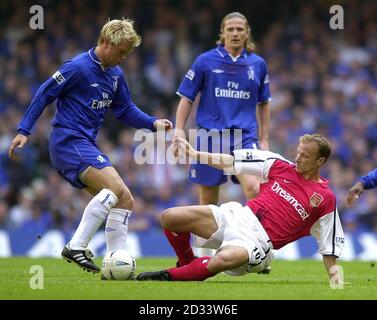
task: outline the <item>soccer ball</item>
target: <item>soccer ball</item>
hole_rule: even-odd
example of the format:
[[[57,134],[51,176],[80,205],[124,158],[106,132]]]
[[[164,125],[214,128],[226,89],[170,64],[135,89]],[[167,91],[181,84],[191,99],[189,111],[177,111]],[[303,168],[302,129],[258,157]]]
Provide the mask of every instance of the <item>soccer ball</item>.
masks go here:
[[[136,267],[136,261],[126,250],[122,249],[118,249],[107,253],[104,258],[102,264],[102,279],[107,280],[128,280],[132,278],[134,274]]]

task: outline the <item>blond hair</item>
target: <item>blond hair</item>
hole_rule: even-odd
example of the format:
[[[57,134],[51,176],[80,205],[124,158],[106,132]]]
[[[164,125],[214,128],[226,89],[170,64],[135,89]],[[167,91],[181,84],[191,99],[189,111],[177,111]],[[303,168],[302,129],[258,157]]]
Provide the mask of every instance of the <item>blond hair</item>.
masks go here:
[[[327,139],[323,136],[319,134],[305,134],[299,138],[300,143],[308,143],[315,142],[318,146],[318,153],[319,157],[325,157],[325,163],[330,156],[331,154],[331,145]]]
[[[251,33],[251,28],[249,23],[246,17],[242,14],[238,12],[234,12],[227,14],[223,19],[220,26],[220,32],[218,41],[215,43],[218,45],[222,44],[223,46],[225,42],[223,35],[225,24],[226,21],[235,18],[240,18],[245,21],[246,29],[246,31],[248,35],[247,39],[245,40],[244,47],[246,51],[250,53],[255,50],[256,46],[253,40]]]
[[[133,20],[129,19],[122,18],[122,20],[110,20],[103,26],[98,39],[98,44],[102,44],[102,43],[106,42],[114,46],[118,45],[125,40],[132,44],[133,47],[138,47],[141,42],[141,38],[136,32],[133,26],[134,22]]]

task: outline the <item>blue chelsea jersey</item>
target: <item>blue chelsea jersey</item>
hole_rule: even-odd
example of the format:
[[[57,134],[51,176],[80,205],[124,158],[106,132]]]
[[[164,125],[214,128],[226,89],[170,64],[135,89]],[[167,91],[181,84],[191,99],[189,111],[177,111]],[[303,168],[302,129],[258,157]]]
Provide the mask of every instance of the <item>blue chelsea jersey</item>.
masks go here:
[[[177,94],[193,101],[198,93],[201,93],[196,119],[198,126],[208,129],[232,129],[239,128],[256,137],[257,135],[256,107],[258,103],[262,103],[270,100],[269,79],[266,63],[262,58],[254,53],[247,53],[246,49],[242,53],[235,61],[221,45],[216,48],[202,54],[195,60],[191,68],[187,73],[178,89]]]
[[[95,141],[98,131],[103,123],[106,111],[111,108],[117,118],[124,123],[137,128],[146,128],[154,130],[153,123],[156,118],[148,115],[143,112],[132,102],[122,69],[118,66],[114,67],[103,68],[93,49],[81,54],[66,62],[45,82],[39,88],[19,124],[17,132],[28,135],[32,127],[46,106],[51,103],[57,98],[57,108],[55,116],[52,121],[52,125],[78,130],[91,139]]]

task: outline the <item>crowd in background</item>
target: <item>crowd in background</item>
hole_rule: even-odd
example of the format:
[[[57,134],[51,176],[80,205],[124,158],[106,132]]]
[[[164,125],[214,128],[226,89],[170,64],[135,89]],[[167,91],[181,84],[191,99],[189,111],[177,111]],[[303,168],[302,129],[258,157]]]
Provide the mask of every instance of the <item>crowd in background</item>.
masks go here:
[[[330,179],[338,201],[337,203],[345,231],[368,230],[377,231],[377,195],[376,190],[365,192],[352,208],[346,208],[345,201],[348,190],[359,177],[377,166],[377,8],[376,1],[342,1],[345,16],[344,29],[332,30],[329,25],[329,1],[231,1],[222,0],[200,1],[122,1],[118,0],[96,1],[73,0],[65,1],[39,1],[44,9],[44,30],[31,30],[29,26],[31,1],[1,1],[0,13],[0,229],[37,228],[41,232],[52,227],[72,233],[78,223],[89,198],[85,192],[74,189],[58,175],[51,166],[48,151],[48,139],[55,107],[54,103],[47,108],[35,127],[27,145],[14,163],[8,159],[7,150],[16,132],[17,124],[39,85],[55,72],[64,61],[95,46],[100,28],[110,18],[132,17],[135,21],[135,27],[142,37],[142,43],[127,59],[123,67],[135,103],[147,113],[174,121],[178,98],[175,93],[182,78],[198,54],[215,46],[222,17],[232,11],[239,11],[248,17],[257,46],[256,52],[266,59],[269,69],[272,100],[270,143],[271,150],[282,154],[289,159],[294,160],[298,137],[305,133],[319,132],[330,138],[333,148],[333,155],[323,170],[323,176]],[[130,231],[147,231],[159,227],[159,216],[166,207],[197,204],[197,187],[188,181],[188,165],[137,164],[134,159],[134,151],[137,146],[133,129],[121,126],[110,112],[97,142],[120,173],[135,198],[134,214],[130,221]],[[229,182],[221,192],[221,202],[232,200],[243,201],[241,188]],[[187,127],[196,128],[192,115]]]

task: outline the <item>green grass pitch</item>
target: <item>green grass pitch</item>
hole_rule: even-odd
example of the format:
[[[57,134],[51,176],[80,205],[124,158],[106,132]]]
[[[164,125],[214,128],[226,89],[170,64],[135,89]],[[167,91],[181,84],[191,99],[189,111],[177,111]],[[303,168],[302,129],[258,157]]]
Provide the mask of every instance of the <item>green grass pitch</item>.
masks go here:
[[[35,259],[20,257],[0,258],[0,299],[5,300],[22,299],[45,300],[83,300],[102,299],[120,300],[203,300],[214,299],[237,300],[280,299],[377,299],[377,269],[372,262],[339,262],[344,270],[344,279],[347,283],[344,288],[335,290],[330,288],[322,261],[308,260],[291,261],[275,260],[272,265],[272,272],[268,275],[251,274],[246,276],[234,277],[220,274],[203,282],[149,282],[127,281],[101,281],[99,275],[85,272],[73,264],[69,264],[61,259]],[[175,265],[175,259],[169,258],[144,258],[137,260],[137,273],[146,271],[163,269]],[[44,275],[43,289],[31,289],[30,284],[34,275],[30,268],[35,265],[42,266]],[[100,265],[102,259],[97,259],[96,263]]]

